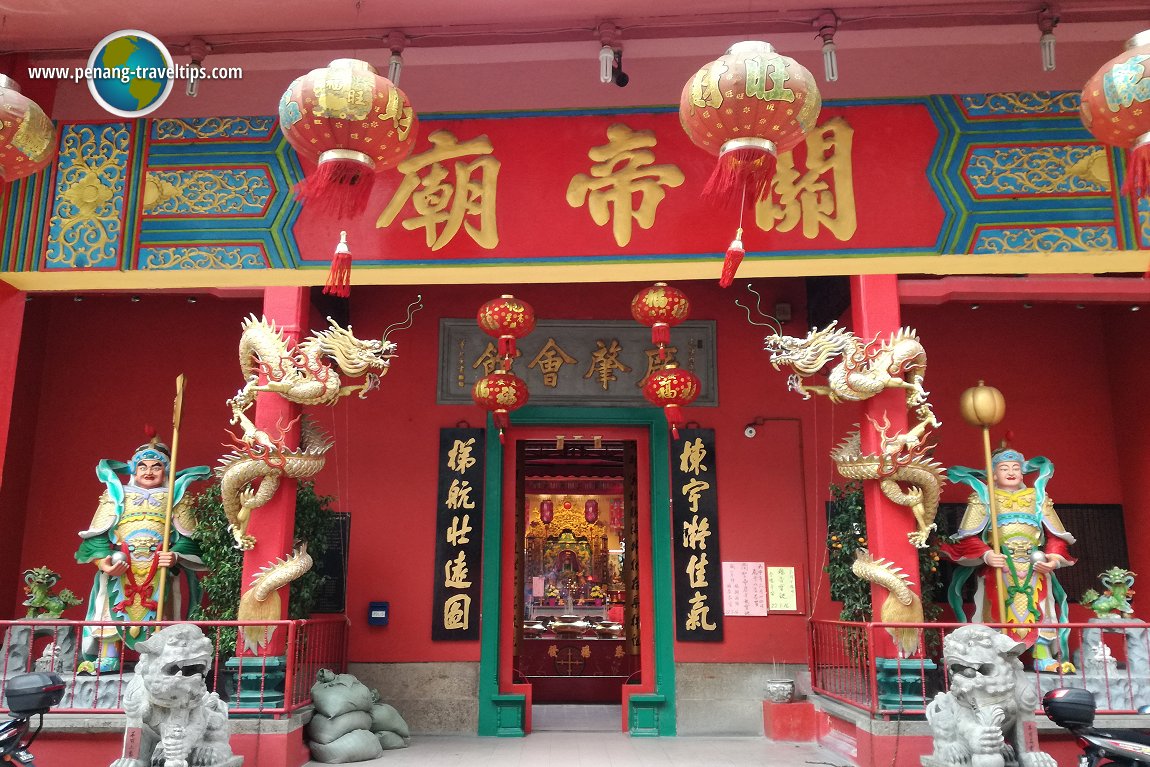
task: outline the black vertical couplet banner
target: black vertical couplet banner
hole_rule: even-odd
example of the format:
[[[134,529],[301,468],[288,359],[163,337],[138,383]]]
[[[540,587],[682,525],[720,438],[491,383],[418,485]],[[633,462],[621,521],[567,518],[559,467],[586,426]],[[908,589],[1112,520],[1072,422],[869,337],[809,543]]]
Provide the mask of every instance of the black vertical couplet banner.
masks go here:
[[[723,641],[723,597],[718,522],[716,464],[713,429],[679,429],[679,438],[671,442],[671,482],[672,540],[675,592],[676,639],[680,641]]]
[[[470,640],[479,638],[479,608],[482,554],[482,525],[484,497],[484,461],[485,433],[483,429],[446,428],[440,430],[439,465],[438,473],[434,604],[432,612],[432,640]]]

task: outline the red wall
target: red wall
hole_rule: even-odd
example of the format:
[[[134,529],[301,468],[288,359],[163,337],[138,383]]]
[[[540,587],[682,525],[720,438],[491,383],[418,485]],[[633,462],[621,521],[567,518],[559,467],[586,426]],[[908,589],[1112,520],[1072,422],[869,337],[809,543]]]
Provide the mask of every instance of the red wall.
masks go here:
[[[137,304],[122,296],[37,298],[36,332],[42,333],[43,375],[34,414],[12,445],[27,445],[30,467],[25,477],[6,475],[5,482],[27,480],[27,520],[19,568],[47,564],[64,574],[62,585],[87,594],[91,568],[73,563],[78,531],[86,527],[101,489],[92,469],[100,457],[126,458],[141,440],[144,421],[167,431],[176,374],[188,374],[179,463],[216,463],[228,416],[224,402],[240,386],[236,349],[241,318],[261,311],[259,300],[201,297],[192,305],[179,296],[146,296]],[[318,489],[338,497],[337,509],[353,514],[347,610],[352,620],[352,661],[477,660],[478,642],[430,642],[438,429],[463,420],[479,426],[484,414],[476,407],[435,405],[439,317],[471,317],[483,302],[510,289],[506,286],[422,288],[355,287],[350,317],[359,335],[379,335],[420,291],[426,307],[411,329],[394,334],[400,353],[378,392],[311,413],[336,439]],[[927,385],[942,421],[937,456],[944,464],[980,462],[980,437],[957,413],[958,395],[980,377],[1000,388],[1008,400],[1005,427],[1015,430],[1017,448],[1051,457],[1059,469],[1050,487],[1055,500],[1071,503],[1128,503],[1147,501],[1138,470],[1146,466],[1148,417],[1136,391],[1114,380],[1147,381],[1145,356],[1117,361],[1105,344],[1131,349],[1146,336],[1145,320],[1091,309],[947,306],[904,310],[904,322],[918,327],[931,359]],[[818,603],[818,617],[836,617],[821,570],[826,554],[823,504],[828,484],[838,481],[827,452],[858,420],[858,408],[804,400],[786,390],[786,373],[773,371],[761,346],[765,328],[751,326],[733,300],[747,295],[706,282],[677,283],[693,301],[693,318],[718,321],[719,408],[691,408],[687,417],[716,430],[722,558],[798,567],[804,599]],[[676,660],[692,662],[803,662],[806,658],[806,615],[727,619],[723,644],[677,643]],[[511,286],[510,291],[530,302],[541,319],[629,318],[629,303],[640,284]],[[806,314],[801,280],[775,280],[756,286],[766,290],[764,306],[788,300],[798,319]],[[391,601],[391,624],[383,629],[366,627],[367,602]],[[757,417],[768,419],[754,439],[743,437],[743,427]],[[963,500],[965,492],[950,487],[946,500]],[[800,319],[786,328],[794,336],[805,331]],[[1123,431],[1116,435],[1113,413],[1119,413]],[[1132,449],[1116,451],[1116,436]]]
[[[79,303],[70,296],[34,296],[35,318],[42,341],[43,368],[36,400],[21,405],[35,411],[22,434],[8,444],[11,451],[16,445],[29,454],[27,508],[20,569],[47,564],[62,575],[61,585],[87,599],[94,567],[75,563],[73,555],[80,541],[77,533],[88,526],[103,488],[93,472],[99,458],[126,460],[144,439],[144,425],[150,422],[167,441],[170,437],[175,378],[182,372],[188,376],[178,459],[181,465],[216,464],[226,423],[224,401],[239,388],[235,346],[240,320],[250,312],[260,312],[259,303],[250,299],[225,301],[201,294],[193,305],[180,296],[145,294],[137,304],[126,295],[85,297]],[[83,618],[84,606],[70,609],[64,617]],[[20,593],[19,584],[8,583],[9,593]],[[18,474],[5,480],[23,481]]]

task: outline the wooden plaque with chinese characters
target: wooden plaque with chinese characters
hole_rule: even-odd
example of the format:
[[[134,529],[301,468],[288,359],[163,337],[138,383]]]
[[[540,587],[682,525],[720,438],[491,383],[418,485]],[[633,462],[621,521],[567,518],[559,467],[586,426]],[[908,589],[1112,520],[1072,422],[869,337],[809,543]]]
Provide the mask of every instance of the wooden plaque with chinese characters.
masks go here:
[[[540,320],[531,333],[516,343],[519,353],[513,369],[529,386],[531,404],[587,406],[606,405],[649,405],[641,390],[647,376],[671,362],[694,373],[700,379],[700,393],[692,406],[717,406],[715,327],[714,321],[687,321],[672,329],[667,360],[660,360],[649,329],[634,321]],[[474,319],[442,319],[440,325],[440,363],[437,404],[473,404],[472,389],[478,379],[494,371],[497,363],[496,340],[482,332]]]
[[[723,641],[723,592],[718,527],[716,464],[713,429],[679,429],[679,438],[671,442],[671,487],[673,564],[674,568],[676,636],[678,641]]]
[[[432,640],[470,640],[479,638],[479,610],[482,545],[482,524],[484,489],[484,461],[485,429],[444,428],[440,430],[440,436],[436,526],[435,588],[432,615]]]

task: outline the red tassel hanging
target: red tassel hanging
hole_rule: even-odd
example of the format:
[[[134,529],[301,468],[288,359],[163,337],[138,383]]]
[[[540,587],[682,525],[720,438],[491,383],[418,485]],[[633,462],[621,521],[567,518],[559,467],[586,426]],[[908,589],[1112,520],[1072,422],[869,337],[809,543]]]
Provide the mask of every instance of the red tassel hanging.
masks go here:
[[[516,340],[514,336],[508,335],[501,335],[498,340],[498,356],[506,358],[513,358],[516,353]]]
[[[652,343],[658,347],[660,361],[666,359],[666,345],[670,343],[670,325],[662,322],[656,322],[652,327]]]
[[[1150,198],[1150,132],[1140,137],[1131,150],[1127,167],[1123,190],[1125,194],[1140,198],[1145,197]]]
[[[320,161],[315,173],[301,181],[295,188],[296,197],[303,203],[311,203],[322,212],[339,219],[354,218],[365,214],[375,179],[374,167],[357,159],[338,158]]]
[[[681,407],[675,404],[671,404],[664,407],[667,420],[671,428],[672,433],[674,440],[679,438],[678,428],[686,423]]]
[[[342,298],[347,298],[350,293],[351,256],[347,243],[346,231],[341,231],[341,239],[335,250],[326,284],[322,292]]]
[[[735,202],[738,195],[743,192],[744,184],[752,194],[752,201],[757,201],[765,195],[774,176],[776,165],[775,147],[772,142],[755,139],[749,139],[769,146],[769,149],[757,144],[753,146],[742,146],[724,152],[719,156],[716,166],[707,182],[702,197],[718,205],[727,206]]]
[[[737,232],[736,236],[726,251],[721,277],[719,283],[721,287],[728,287],[732,284],[735,274],[745,255],[745,251],[741,240],[743,229],[740,227]]]

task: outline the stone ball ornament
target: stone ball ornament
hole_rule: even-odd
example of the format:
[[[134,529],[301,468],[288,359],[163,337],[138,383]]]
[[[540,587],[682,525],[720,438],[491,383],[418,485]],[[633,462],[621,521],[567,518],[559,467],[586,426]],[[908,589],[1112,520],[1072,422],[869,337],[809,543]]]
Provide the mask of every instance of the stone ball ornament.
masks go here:
[[[280,128],[286,140],[300,156],[316,164],[316,170],[295,188],[297,197],[306,204],[311,203],[338,219],[355,218],[365,212],[377,174],[396,166],[411,153],[418,133],[418,119],[405,93],[364,61],[348,58],[334,60],[326,67],[310,71],[291,83],[279,101]]]
[[[1122,192],[1139,197],[1150,198],[1150,30],[1146,30],[1128,40],[1122,53],[1104,64],[1086,83],[1081,94],[1080,116],[1083,124],[1097,140],[1106,145],[1131,150]]]

